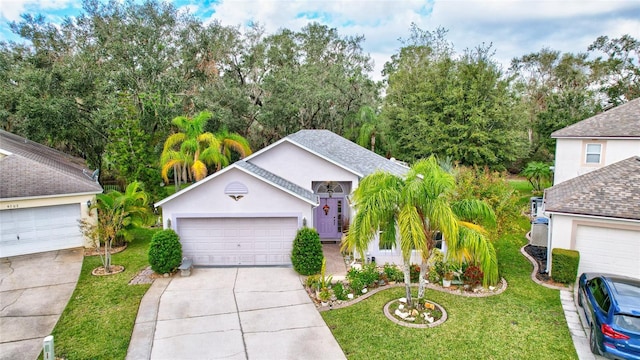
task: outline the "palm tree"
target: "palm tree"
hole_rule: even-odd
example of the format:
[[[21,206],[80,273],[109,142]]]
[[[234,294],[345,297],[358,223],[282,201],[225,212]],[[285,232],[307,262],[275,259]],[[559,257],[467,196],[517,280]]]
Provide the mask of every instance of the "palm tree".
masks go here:
[[[232,151],[236,152],[240,158],[244,158],[252,153],[251,149],[247,140],[237,133],[230,133],[226,127],[224,127],[214,135],[220,144],[220,152],[226,162],[225,164],[218,164],[217,170],[227,165],[232,159]]]
[[[472,221],[489,218],[491,213],[486,205],[478,208],[480,201],[471,201],[455,206],[449,203],[449,196],[456,186],[454,177],[439,167],[436,158],[432,156],[413,165],[404,178],[380,171],[364,177],[355,191],[353,198],[357,212],[348,231],[343,248],[355,249],[364,259],[364,253],[375,236],[380,231],[379,241],[382,245],[399,246],[404,264],[405,291],[408,304],[411,305],[410,276],[410,258],[413,250],[419,250],[422,254],[422,264],[418,296],[423,297],[425,287],[424,276],[427,261],[434,247],[433,235],[436,230],[442,232],[451,248],[451,256],[457,260],[495,258],[495,251],[482,253],[487,248],[474,243],[481,240],[483,236],[475,236],[481,228]],[[465,222],[455,213],[457,211],[471,221]],[[490,273],[492,268],[486,268]],[[467,234],[473,233],[474,237]]]
[[[83,233],[87,236],[93,239],[97,247],[104,243],[104,256],[100,254],[103,265],[108,274],[111,270],[111,248],[113,243],[117,238],[121,238],[127,242],[133,239],[132,229],[148,225],[153,219],[149,206],[149,198],[147,193],[145,193],[138,182],[132,182],[126,188],[124,193],[117,191],[112,191],[105,194],[97,194],[96,201],[91,207],[92,210],[97,208],[97,214],[98,218],[96,223],[81,222],[81,228]]]
[[[370,148],[371,152],[375,152],[376,146],[376,141],[380,136],[380,131],[381,123],[372,107],[367,106],[363,106],[358,112],[357,116],[362,124],[359,131],[357,142],[361,147]]]
[[[549,181],[551,177],[551,171],[549,165],[542,162],[537,162],[529,162],[523,170],[522,169],[521,175],[525,176],[531,184],[534,192],[542,192],[544,183]]]
[[[241,158],[251,154],[251,150],[246,139],[235,133],[230,133],[224,129],[219,133],[215,135],[209,132],[204,132],[204,126],[212,114],[207,111],[203,111],[191,119],[185,116],[180,116],[173,119],[172,123],[182,131],[171,135],[165,140],[163,151],[161,156],[162,172],[163,179],[168,183],[168,173],[172,169],[177,192],[181,182],[194,181],[200,181],[208,175],[208,165],[215,165],[217,171],[229,164],[232,150],[240,154]]]

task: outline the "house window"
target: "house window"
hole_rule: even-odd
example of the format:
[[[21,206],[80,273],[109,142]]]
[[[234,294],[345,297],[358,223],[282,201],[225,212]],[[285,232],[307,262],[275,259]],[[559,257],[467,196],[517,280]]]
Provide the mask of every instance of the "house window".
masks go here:
[[[585,162],[588,164],[598,164],[601,162],[602,144],[599,144],[591,143],[586,145],[586,155]]]

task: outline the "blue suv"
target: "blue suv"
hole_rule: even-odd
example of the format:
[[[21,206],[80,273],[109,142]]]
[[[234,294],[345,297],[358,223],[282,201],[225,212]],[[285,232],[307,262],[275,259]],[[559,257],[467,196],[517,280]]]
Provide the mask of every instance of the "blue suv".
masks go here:
[[[582,307],[590,329],[589,339],[591,351],[595,354],[604,356],[611,359],[635,359],[640,360],[640,280],[616,275],[593,273],[583,273],[579,279],[578,305]]]

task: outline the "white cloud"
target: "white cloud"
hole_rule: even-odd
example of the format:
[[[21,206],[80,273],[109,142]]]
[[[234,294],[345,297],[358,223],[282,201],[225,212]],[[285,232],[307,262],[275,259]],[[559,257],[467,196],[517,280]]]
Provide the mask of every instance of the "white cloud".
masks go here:
[[[10,21],[20,21],[20,15],[24,13],[45,13],[54,10],[61,10],[69,8],[73,8],[76,9],[81,7],[81,6],[78,0],[2,0],[0,3],[0,18]]]

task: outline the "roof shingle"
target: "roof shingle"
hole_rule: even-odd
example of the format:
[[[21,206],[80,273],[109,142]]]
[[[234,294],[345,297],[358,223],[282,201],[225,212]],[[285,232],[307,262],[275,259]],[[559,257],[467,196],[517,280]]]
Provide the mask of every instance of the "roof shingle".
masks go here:
[[[91,179],[91,173],[84,165],[84,160],[63,153],[6,131],[0,130],[0,149],[11,154],[0,158],[0,198],[5,199],[87,193],[101,193],[104,189],[96,182]]]
[[[328,130],[301,130],[286,137],[288,139],[299,145],[312,151],[350,170],[358,173],[363,176],[368,175],[378,170],[385,171],[398,176],[404,176],[409,169],[401,164],[385,158]]]
[[[640,138],[640,97],[614,108],[554,132],[551,135],[552,138],[630,138]]]
[[[248,162],[241,160],[234,163],[234,165],[246,170],[270,183],[274,184],[314,203],[317,203],[318,199],[312,192],[274,174],[258,166]]]
[[[589,215],[625,219],[640,220],[640,156],[634,156],[627,159],[609,165],[555,185],[545,191],[545,211],[573,214]]]

